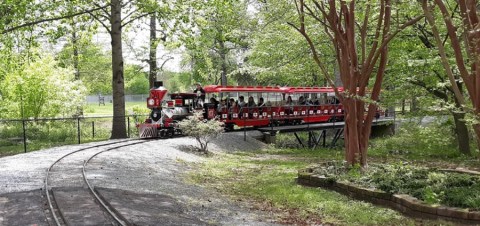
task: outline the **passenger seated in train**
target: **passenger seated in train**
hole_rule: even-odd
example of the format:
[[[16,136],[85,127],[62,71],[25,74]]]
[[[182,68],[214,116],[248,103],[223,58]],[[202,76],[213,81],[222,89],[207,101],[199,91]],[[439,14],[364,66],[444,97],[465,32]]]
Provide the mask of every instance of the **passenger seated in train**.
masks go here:
[[[228,118],[231,119],[233,119],[233,114],[237,114],[238,112],[238,106],[236,102],[235,102],[233,98],[231,98],[230,100],[230,104],[229,111],[228,109],[229,114]]]
[[[247,106],[250,107],[256,107],[257,106],[255,102],[254,103],[254,99],[251,95],[248,99],[248,101]]]
[[[235,100],[232,98],[230,98],[227,104],[227,105],[230,110],[230,106],[231,107],[235,104],[236,104]]]
[[[217,109],[219,102],[213,97],[211,97],[210,100],[210,104],[211,104],[215,105],[213,106],[216,110]]]
[[[248,99],[247,105],[245,105],[249,108],[248,111],[249,118],[253,118],[254,107],[255,108],[257,106],[255,102],[254,103],[254,99],[251,95]]]
[[[228,109],[227,106],[227,99],[225,98],[223,98],[220,102],[217,107],[217,112],[220,113],[221,113]]]
[[[298,105],[306,105],[306,102],[304,96],[300,96],[298,101]]]
[[[288,96],[285,105],[287,108],[285,110],[285,114],[289,115],[293,113],[293,108],[294,104],[291,96]]]
[[[258,103],[258,107],[263,107],[265,105],[263,97],[260,97]]]
[[[286,103],[285,101],[285,106],[293,106],[293,104],[294,106],[293,101],[291,96],[288,96],[287,99]]]
[[[238,105],[239,107],[243,107],[246,106],[246,102],[244,100],[244,96],[240,96],[238,100]]]
[[[197,96],[194,101],[194,107],[197,108],[202,108],[205,101],[205,91],[200,84],[201,83],[196,83],[196,89],[192,92],[197,94]]]

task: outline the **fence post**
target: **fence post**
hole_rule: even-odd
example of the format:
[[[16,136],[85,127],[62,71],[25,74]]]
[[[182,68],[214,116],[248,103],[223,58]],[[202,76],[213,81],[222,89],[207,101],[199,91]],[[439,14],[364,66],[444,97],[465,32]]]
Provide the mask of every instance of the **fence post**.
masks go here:
[[[127,117],[127,137],[131,138],[130,137],[130,119],[128,115]]]
[[[81,118],[77,117],[77,130],[78,144],[82,143],[81,142],[80,133],[80,119]]]
[[[24,119],[22,119],[23,135],[24,151],[26,154],[27,150],[27,144],[26,129],[26,123]]]
[[[93,120],[92,123],[92,138],[95,138],[95,124]]]

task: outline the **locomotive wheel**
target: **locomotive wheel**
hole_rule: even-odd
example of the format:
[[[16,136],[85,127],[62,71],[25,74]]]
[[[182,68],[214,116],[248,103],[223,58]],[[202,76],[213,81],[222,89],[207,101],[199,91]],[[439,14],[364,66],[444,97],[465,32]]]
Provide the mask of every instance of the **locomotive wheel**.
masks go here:
[[[160,130],[159,132],[159,136],[160,138],[164,138],[165,136],[165,131],[164,130]]]
[[[157,121],[161,119],[161,110],[159,109],[153,109],[151,113],[150,112],[150,117],[153,121]]]

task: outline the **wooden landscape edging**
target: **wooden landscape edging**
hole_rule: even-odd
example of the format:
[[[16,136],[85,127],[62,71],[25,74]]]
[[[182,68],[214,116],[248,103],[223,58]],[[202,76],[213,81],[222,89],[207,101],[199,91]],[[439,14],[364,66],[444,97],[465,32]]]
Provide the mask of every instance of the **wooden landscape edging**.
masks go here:
[[[468,209],[449,207],[438,205],[431,205],[406,194],[391,194],[377,190],[363,188],[344,182],[337,182],[329,178],[311,173],[312,169],[300,170],[296,179],[299,184],[312,187],[320,187],[330,189],[349,196],[353,198],[358,199],[397,210],[407,215],[414,217],[437,219],[473,224],[480,224],[480,211],[469,211]]]

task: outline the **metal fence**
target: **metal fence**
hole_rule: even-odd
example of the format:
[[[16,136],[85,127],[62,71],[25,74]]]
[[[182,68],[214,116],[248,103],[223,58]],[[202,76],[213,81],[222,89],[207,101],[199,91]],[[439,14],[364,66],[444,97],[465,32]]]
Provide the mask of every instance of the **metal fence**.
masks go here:
[[[113,116],[103,116],[100,117],[55,118],[23,119],[0,120],[0,155],[6,155],[52,147],[70,144],[78,144],[109,139],[111,135],[112,123]],[[129,115],[121,117],[125,118],[127,137],[138,137],[135,123],[143,121],[146,117],[145,115]]]

